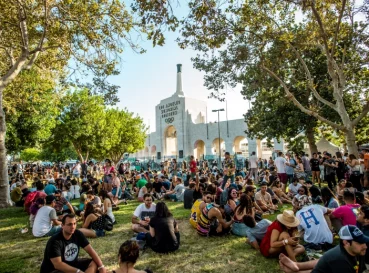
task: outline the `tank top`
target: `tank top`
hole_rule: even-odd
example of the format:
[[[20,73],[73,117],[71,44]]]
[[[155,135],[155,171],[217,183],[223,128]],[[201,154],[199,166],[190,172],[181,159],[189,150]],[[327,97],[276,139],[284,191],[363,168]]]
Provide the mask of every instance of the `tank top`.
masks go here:
[[[212,222],[212,220],[208,218],[208,214],[210,210],[211,209],[215,206],[214,205],[210,203],[211,204],[207,204],[201,212],[199,219],[197,219],[197,233],[202,236],[208,236],[210,231],[210,227]]]
[[[106,210],[106,214],[111,218],[113,222],[115,222],[115,218],[113,212],[112,211],[112,207],[108,207]]]
[[[90,228],[93,230],[104,230],[104,221],[103,216],[97,216],[95,213],[94,215],[98,217],[95,221],[90,224]]]
[[[138,194],[138,198],[142,197],[140,198],[143,198],[144,194],[143,191],[143,187],[140,188],[142,189],[140,189]]]

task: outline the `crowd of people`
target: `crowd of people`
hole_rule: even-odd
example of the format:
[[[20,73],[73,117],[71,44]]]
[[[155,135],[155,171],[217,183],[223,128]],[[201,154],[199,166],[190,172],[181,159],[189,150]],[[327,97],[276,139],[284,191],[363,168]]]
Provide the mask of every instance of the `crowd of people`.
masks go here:
[[[27,173],[19,165],[13,171],[10,183],[10,196],[16,206],[23,206],[29,215],[32,232],[35,237],[51,236],[47,245],[41,272],[50,272],[54,270],[67,271],[74,266],[76,272],[105,272],[101,259],[88,243],[86,237],[92,238],[105,236],[117,223],[113,212],[123,203],[135,199],[141,202],[132,214],[132,227],[135,237],[122,245],[119,251],[120,263],[132,268],[138,257],[138,249],[143,245],[159,253],[175,252],[180,246],[180,235],[179,226],[165,202],[182,202],[185,208],[190,210],[189,221],[200,237],[231,235],[246,237],[246,243],[266,257],[279,257],[281,269],[287,272],[337,272],[332,268],[345,268],[344,272],[363,272],[369,262],[369,252],[366,256],[366,245],[369,241],[369,201],[367,197],[369,166],[369,151],[363,151],[358,159],[353,155],[343,155],[338,152],[333,156],[327,152],[316,153],[310,158],[304,153],[293,156],[289,153],[279,152],[277,157],[261,164],[253,151],[247,162],[248,169],[237,169],[234,159],[226,151],[222,169],[205,164],[201,165],[194,157],[178,168],[176,160],[158,170],[137,171],[122,163],[115,167],[108,158],[101,167],[91,162],[77,163],[68,170],[55,167],[41,175],[37,172]],[[92,260],[77,260],[79,246],[84,248]],[[326,251],[320,259],[311,261],[317,251]],[[73,199],[79,199],[78,207],[71,204]],[[335,246],[334,236],[340,239],[339,245]],[[79,220],[82,228],[75,228]],[[32,181],[30,188],[27,179]],[[273,222],[267,219],[276,218]]]

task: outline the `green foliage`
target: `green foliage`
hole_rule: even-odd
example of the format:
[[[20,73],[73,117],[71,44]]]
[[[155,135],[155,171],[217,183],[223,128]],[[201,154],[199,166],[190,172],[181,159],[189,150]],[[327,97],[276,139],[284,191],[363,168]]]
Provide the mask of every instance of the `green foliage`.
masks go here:
[[[62,162],[71,159],[77,159],[78,155],[72,145],[67,146],[63,146],[53,147],[54,143],[50,142],[46,142],[43,146],[44,146],[40,154],[40,159],[45,161],[56,162]]]
[[[41,153],[39,149],[35,148],[25,148],[20,154],[20,158],[26,162],[30,162],[37,161],[41,159]]]
[[[295,154],[300,154],[301,151],[304,151],[304,142],[305,144],[307,140],[305,136],[298,136],[294,138],[289,140],[288,145],[287,147],[289,151],[291,151]]]

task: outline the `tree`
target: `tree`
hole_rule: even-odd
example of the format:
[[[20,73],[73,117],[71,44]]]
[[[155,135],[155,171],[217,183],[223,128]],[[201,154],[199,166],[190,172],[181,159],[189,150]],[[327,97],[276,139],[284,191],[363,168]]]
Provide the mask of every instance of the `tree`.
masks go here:
[[[104,130],[99,134],[101,138],[99,143],[97,143],[95,151],[91,155],[96,158],[111,158],[112,161],[116,163],[123,157],[124,153],[134,153],[144,147],[147,129],[142,119],[138,116],[134,116],[134,113],[130,112],[126,109],[122,110],[116,109],[109,109],[104,113],[105,121],[103,126]]]
[[[3,97],[5,88],[18,77],[19,73],[36,65],[45,70],[59,70],[67,66],[71,75],[88,71],[93,73],[96,89],[89,92],[102,92],[108,103],[116,103],[116,96],[112,92],[116,91],[117,87],[106,88],[105,81],[107,77],[118,73],[116,67],[120,59],[119,55],[127,45],[137,52],[143,53],[142,49],[131,40],[130,31],[135,30],[145,33],[156,30],[156,26],[143,24],[137,22],[121,1],[109,0],[74,1],[70,0],[51,1],[41,0],[30,1],[20,0],[0,0],[0,27],[1,31],[0,40],[0,207],[10,205],[8,195],[7,166],[5,143],[6,125]],[[156,40],[158,36],[150,37]],[[157,33],[161,32],[160,27]]]
[[[58,143],[64,147],[68,147],[71,143],[81,162],[87,161],[91,152],[95,149],[100,141],[102,133],[104,135],[105,106],[102,96],[90,95],[87,89],[69,91],[63,99],[62,107],[60,116],[57,119],[57,123],[53,131],[51,142]]]
[[[41,159],[41,153],[39,149],[35,148],[25,148],[20,154],[20,158],[26,162],[31,162],[36,161]]]
[[[60,146],[56,145],[54,146],[52,145],[56,143],[49,142],[45,142],[41,151],[40,156],[40,160],[48,161],[53,162],[60,162],[65,161],[69,159],[76,159],[79,157],[78,156],[75,150],[71,144],[68,146]]]

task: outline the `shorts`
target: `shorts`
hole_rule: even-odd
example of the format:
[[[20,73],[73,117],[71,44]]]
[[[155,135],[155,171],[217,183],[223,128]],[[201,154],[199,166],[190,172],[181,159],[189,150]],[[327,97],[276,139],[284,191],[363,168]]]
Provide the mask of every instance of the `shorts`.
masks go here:
[[[285,173],[278,173],[278,177],[281,183],[286,184],[288,179],[287,178],[287,174]]]
[[[97,237],[104,237],[105,235],[105,231],[103,230],[94,230],[95,233]]]
[[[104,175],[103,180],[104,183],[109,183],[107,184],[112,183],[112,177],[111,177],[108,175]]]
[[[80,178],[80,173],[74,173],[72,174],[74,178]]]

